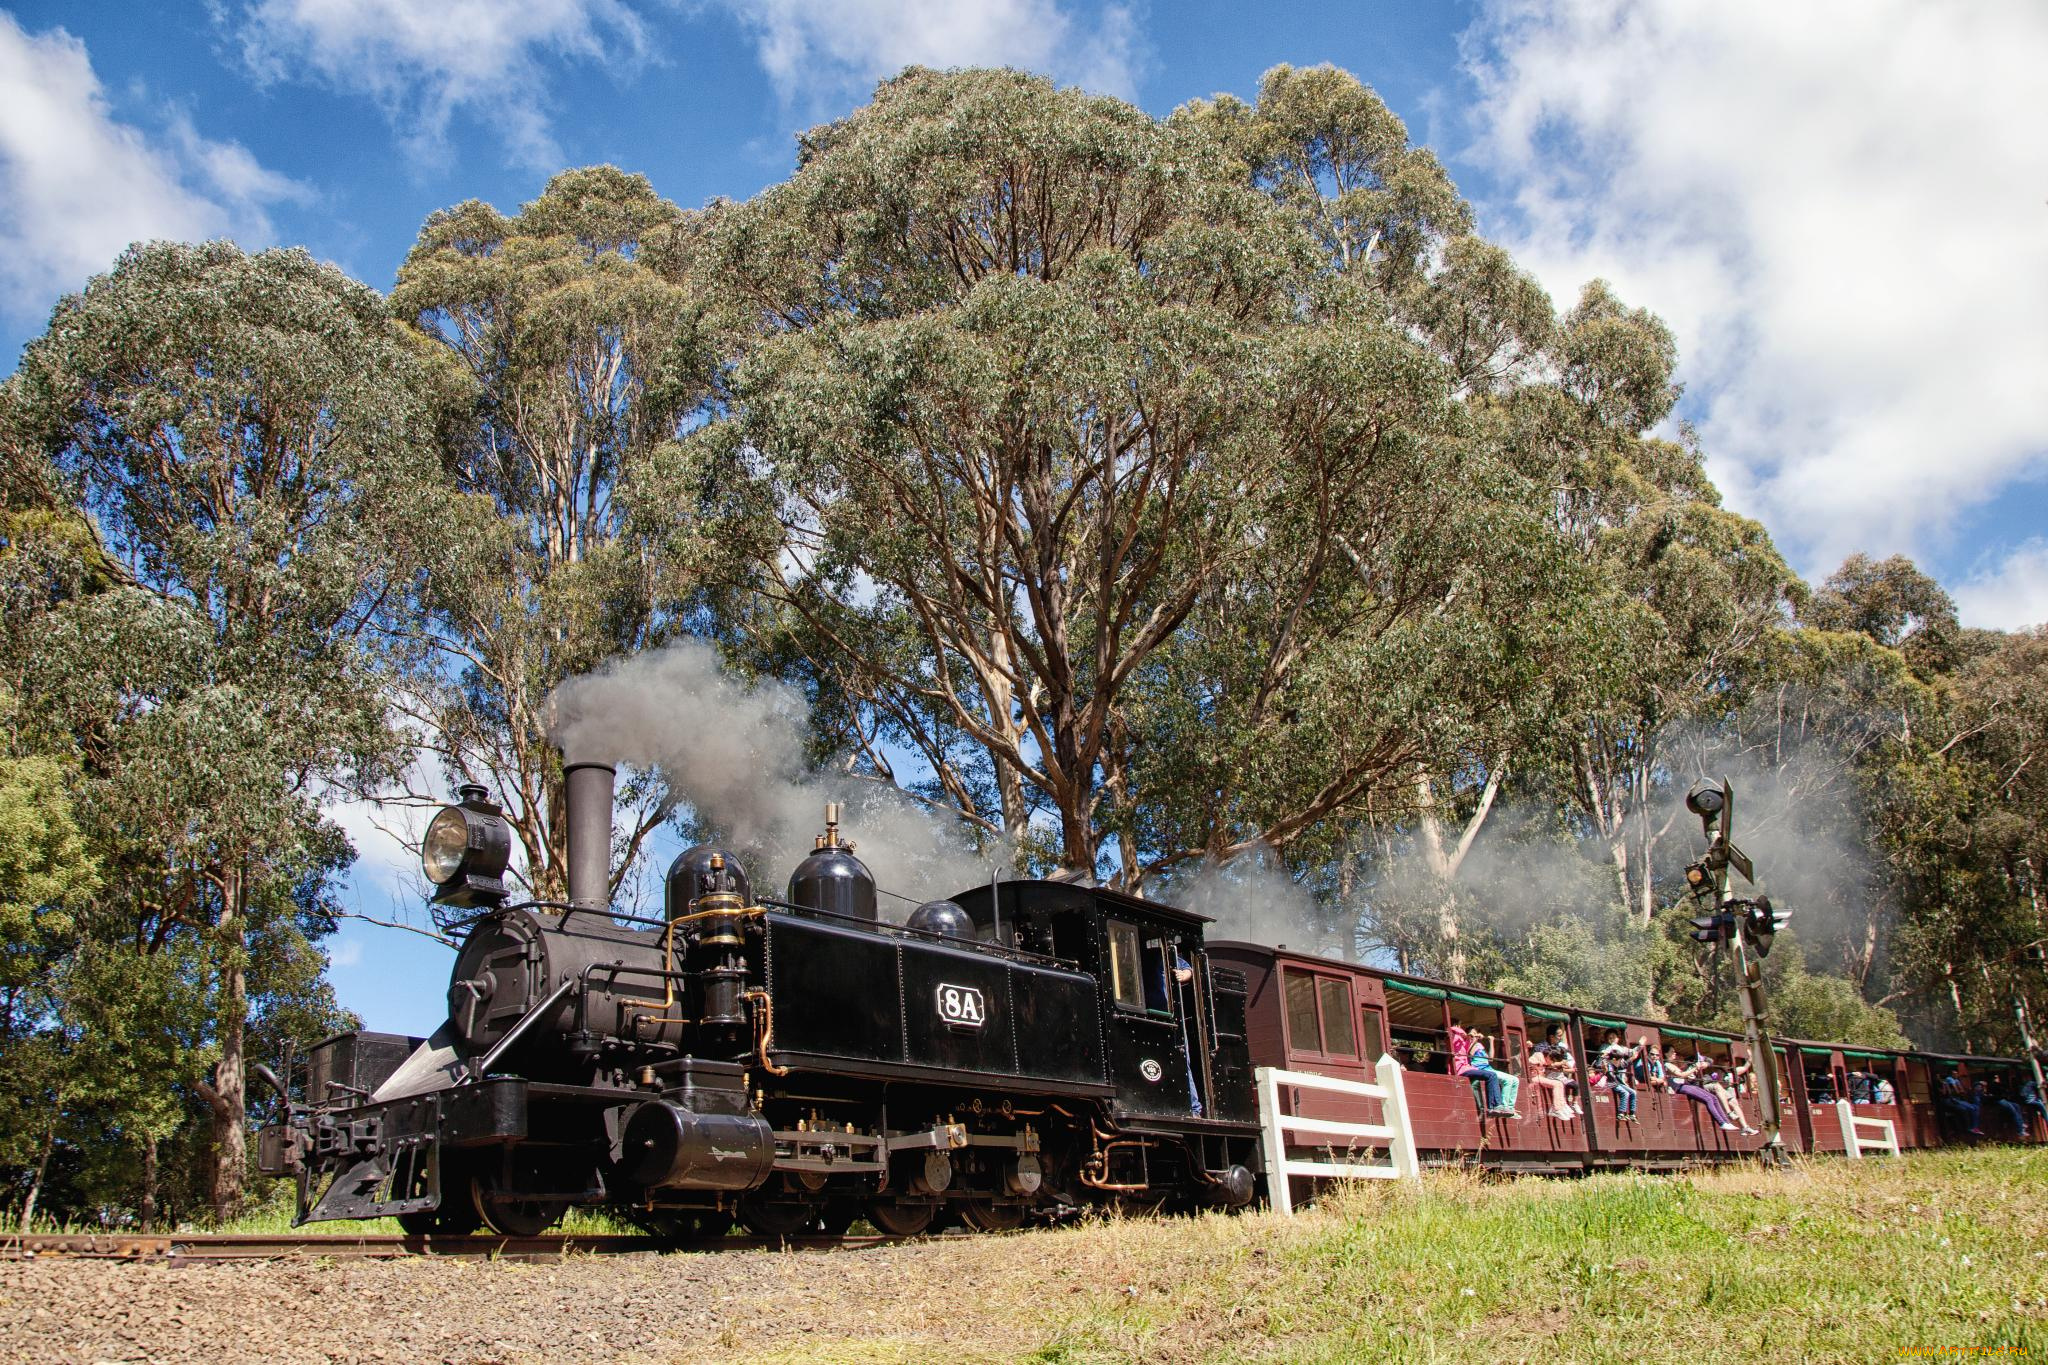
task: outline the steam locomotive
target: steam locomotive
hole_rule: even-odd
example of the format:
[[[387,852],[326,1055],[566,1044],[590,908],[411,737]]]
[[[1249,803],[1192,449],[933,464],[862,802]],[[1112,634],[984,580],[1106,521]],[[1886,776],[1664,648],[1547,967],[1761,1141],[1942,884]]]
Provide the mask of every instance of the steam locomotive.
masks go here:
[[[921,905],[900,925],[878,917],[875,881],[839,830],[837,807],[779,899],[756,894],[738,858],[711,844],[687,849],[668,870],[661,919],[623,915],[607,903],[614,769],[603,762],[567,765],[568,901],[511,903],[504,880],[510,831],[483,788],[468,787],[427,826],[422,861],[439,905],[473,913],[451,974],[447,1020],[425,1041],[358,1031],[326,1040],[307,1056],[305,1100],[259,1134],[259,1168],[297,1178],[299,1222],[395,1216],[409,1232],[539,1234],[574,1206],[605,1208],[665,1237],[716,1236],[737,1221],[760,1235],[842,1231],[861,1216],[889,1235],[915,1235],[944,1220],[988,1231],[1092,1204],[1241,1207],[1257,1195],[1258,1133],[1242,973],[1209,962],[1201,916],[1104,889],[1054,881],[1001,881]]]

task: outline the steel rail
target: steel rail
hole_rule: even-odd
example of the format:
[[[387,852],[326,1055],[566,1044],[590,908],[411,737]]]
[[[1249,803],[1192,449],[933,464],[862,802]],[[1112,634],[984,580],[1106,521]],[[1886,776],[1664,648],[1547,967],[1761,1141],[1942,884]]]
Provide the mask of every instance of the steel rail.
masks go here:
[[[783,1238],[744,1236],[669,1240],[645,1235],[554,1234],[526,1237],[491,1235],[321,1235],[185,1233],[162,1234],[105,1233],[97,1234],[0,1234],[0,1260],[67,1258],[172,1263],[330,1258],[339,1259],[472,1258],[524,1261],[558,1261],[574,1256],[793,1249],[819,1251],[862,1248],[893,1240],[885,1237],[808,1235]]]

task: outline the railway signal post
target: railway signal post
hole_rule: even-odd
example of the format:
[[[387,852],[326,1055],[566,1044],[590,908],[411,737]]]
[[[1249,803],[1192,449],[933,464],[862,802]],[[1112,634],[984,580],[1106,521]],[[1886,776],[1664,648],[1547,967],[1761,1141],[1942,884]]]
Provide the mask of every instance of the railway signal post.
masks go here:
[[[1732,843],[1734,797],[1731,786],[1725,778],[1718,785],[1702,784],[1687,795],[1687,807],[1701,818],[1708,848],[1701,860],[1687,869],[1686,878],[1694,897],[1712,905],[1712,913],[1692,918],[1692,937],[1706,944],[1732,943],[1752,1069],[1756,1079],[1765,1138],[1764,1159],[1773,1164],[1783,1161],[1781,1098],[1776,1058],[1769,1044],[1765,996],[1761,976],[1761,962],[1788,913],[1774,908],[1766,895],[1744,900],[1732,894],[1729,871],[1739,872],[1745,881],[1754,882],[1754,869],[1748,857]]]

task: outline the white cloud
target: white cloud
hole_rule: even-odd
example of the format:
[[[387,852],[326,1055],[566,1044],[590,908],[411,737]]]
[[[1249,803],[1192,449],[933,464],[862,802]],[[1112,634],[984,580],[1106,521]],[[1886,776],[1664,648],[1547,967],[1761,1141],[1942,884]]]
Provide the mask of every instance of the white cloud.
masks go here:
[[[414,154],[433,160],[445,153],[449,121],[460,110],[487,122],[503,139],[510,154],[525,162],[552,170],[561,160],[549,130],[547,62],[559,59],[634,66],[647,54],[647,31],[637,11],[622,0],[269,0],[254,0],[229,8],[225,0],[214,0],[217,21],[234,30],[245,60],[260,80],[279,80],[310,75],[335,88],[367,94],[381,106]]]
[[[1997,562],[1982,567],[1952,590],[1962,619],[1967,625],[2009,630],[2048,624],[2048,540],[2037,538],[2025,542]]]
[[[206,140],[181,111],[170,111],[158,136],[115,118],[83,43],[59,27],[31,35],[4,12],[0,12],[0,193],[0,314],[25,319],[48,307],[59,293],[82,287],[91,274],[105,270],[131,241],[153,238],[192,240],[230,234],[250,245],[267,244],[273,235],[266,209],[274,203],[309,198],[308,188],[265,168],[240,144]]]
[[[1938,551],[1960,515],[2048,462],[2048,83],[2048,7],[1986,0],[1800,0],[1587,0],[1495,0],[1464,41],[1468,65],[1480,88],[1478,157],[1512,201],[1481,206],[1489,227],[1566,302],[1595,274],[1671,321],[1714,474],[1737,507],[1763,518],[1810,570],[1826,571],[1848,549]]]
[[[1095,92],[1135,97],[1138,38],[1134,15],[1129,5],[1107,4],[1092,27],[1055,0],[719,0],[754,36],[761,63],[785,99],[822,85],[836,92],[872,81],[914,64],[941,68],[984,65],[1014,66],[1057,76]]]
[[[554,66],[575,60],[632,71],[658,54],[652,15],[679,11],[694,17],[709,8],[730,14],[752,38],[759,61],[785,101],[831,104],[904,66],[1012,65],[1042,71],[1107,94],[1134,95],[1137,31],[1130,6],[1111,2],[1091,25],[1059,0],[517,0],[209,0],[217,21],[239,47],[249,69],[261,81],[310,79],[375,99],[414,155],[433,162],[446,154],[449,123],[459,112],[488,124],[516,159],[547,170],[562,163],[550,129],[550,80]]]

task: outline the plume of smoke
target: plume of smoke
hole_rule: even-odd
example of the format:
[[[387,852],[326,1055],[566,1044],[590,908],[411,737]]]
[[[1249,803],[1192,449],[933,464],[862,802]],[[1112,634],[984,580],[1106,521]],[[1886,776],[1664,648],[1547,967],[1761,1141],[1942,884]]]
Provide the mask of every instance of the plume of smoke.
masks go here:
[[[1348,933],[1326,922],[1312,890],[1290,875],[1276,854],[1262,845],[1226,863],[1205,862],[1165,882],[1161,898],[1216,921],[1205,933],[1209,940],[1240,940],[1333,956],[1343,956]]]
[[[987,881],[1004,854],[1000,847],[977,849],[963,822],[936,814],[893,787],[848,774],[812,771],[803,756],[809,708],[798,690],[774,680],[750,684],[727,673],[709,644],[689,641],[611,662],[595,672],[565,681],[553,694],[551,735],[570,761],[603,761],[658,775],[674,805],[684,806],[751,863],[757,886],[785,876],[811,848],[827,802],[844,803],[843,826],[882,888],[916,900],[950,894]]]

